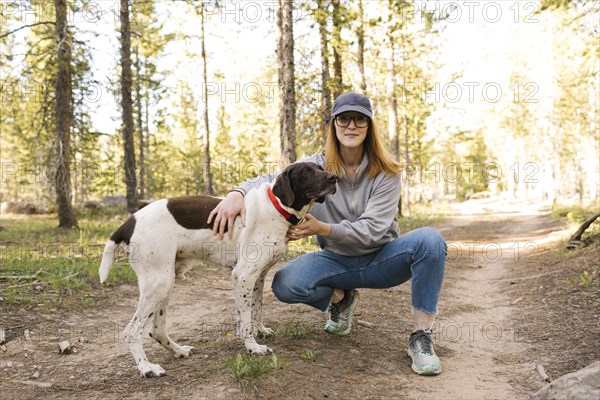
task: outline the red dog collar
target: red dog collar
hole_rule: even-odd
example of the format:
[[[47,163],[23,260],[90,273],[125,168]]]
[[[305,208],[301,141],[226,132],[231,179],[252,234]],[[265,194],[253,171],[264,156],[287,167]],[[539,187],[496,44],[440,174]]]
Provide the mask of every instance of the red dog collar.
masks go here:
[[[289,222],[294,225],[300,224],[304,222],[304,218],[300,219],[296,216],[283,209],[277,198],[273,193],[271,188],[269,186],[268,191],[269,197],[273,205],[284,218]]]

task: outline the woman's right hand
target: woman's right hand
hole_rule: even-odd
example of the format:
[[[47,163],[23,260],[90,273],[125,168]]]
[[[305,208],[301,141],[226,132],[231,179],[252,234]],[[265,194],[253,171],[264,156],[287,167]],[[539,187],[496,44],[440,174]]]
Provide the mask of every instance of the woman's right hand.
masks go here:
[[[226,228],[230,239],[232,239],[235,218],[240,214],[242,225],[245,226],[245,216],[244,197],[241,192],[232,191],[210,212],[207,222],[209,225],[214,218],[213,232],[219,235],[219,239],[223,239]]]

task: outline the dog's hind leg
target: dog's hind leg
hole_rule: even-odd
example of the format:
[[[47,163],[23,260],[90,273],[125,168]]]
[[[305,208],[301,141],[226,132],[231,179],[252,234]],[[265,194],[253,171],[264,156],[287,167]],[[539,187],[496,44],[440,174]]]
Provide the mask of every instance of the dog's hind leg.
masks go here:
[[[175,261],[175,267],[176,279],[187,280],[186,273],[192,269],[203,264],[204,264],[203,260],[191,259],[183,259]]]
[[[165,371],[160,365],[149,362],[143,348],[142,341],[143,334],[146,330],[148,323],[154,322],[154,317],[157,312],[160,312],[159,307],[161,303],[168,299],[169,290],[173,284],[174,278],[174,271],[173,267],[167,269],[167,271],[161,272],[155,270],[149,271],[145,271],[141,275],[134,264],[138,277],[138,284],[140,292],[140,297],[137,309],[131,321],[124,330],[124,338],[127,343],[142,376],[148,377],[161,376],[165,375]]]
[[[155,314],[153,324],[150,329],[149,335],[165,348],[173,352],[176,357],[188,357],[193,352],[194,348],[193,346],[180,345],[173,341],[168,335],[166,327],[166,319],[168,302],[168,298],[159,304],[158,310]]]

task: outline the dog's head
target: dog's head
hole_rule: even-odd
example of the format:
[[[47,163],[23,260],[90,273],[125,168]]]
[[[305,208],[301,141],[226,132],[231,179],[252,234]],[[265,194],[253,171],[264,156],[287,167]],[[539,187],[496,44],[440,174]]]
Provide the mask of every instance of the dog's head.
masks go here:
[[[337,179],[335,175],[324,171],[319,165],[311,162],[297,162],[286,167],[277,178],[272,189],[274,193],[284,205],[299,211],[314,199],[318,202],[323,202],[326,195],[335,193],[337,188]]]

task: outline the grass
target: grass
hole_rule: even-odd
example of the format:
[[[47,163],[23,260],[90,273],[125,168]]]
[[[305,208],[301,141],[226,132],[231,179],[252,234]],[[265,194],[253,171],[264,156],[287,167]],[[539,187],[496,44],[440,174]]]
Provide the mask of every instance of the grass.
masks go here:
[[[91,297],[79,295],[99,285],[98,269],[106,239],[125,218],[125,214],[119,210],[105,211],[96,215],[86,210],[78,218],[80,229],[58,229],[56,215],[40,215],[28,216],[12,215],[1,220],[0,245],[0,309],[2,313],[12,306],[22,306],[43,305],[49,309],[53,307],[70,308],[91,306]],[[125,282],[130,283],[136,282],[135,273],[120,259],[109,279],[108,285]]]
[[[296,321],[290,321],[283,324],[277,331],[277,335],[287,337],[305,337],[309,336],[314,333],[316,330],[315,326],[311,325],[304,324],[300,322]]]
[[[411,204],[411,214],[408,216],[398,216],[398,224],[401,234],[418,228],[430,226],[442,222],[449,215],[442,205],[431,205]]]
[[[242,355],[239,352],[236,357],[226,361],[226,365],[231,375],[238,383],[243,393],[247,390],[247,388],[255,384],[260,377],[277,370],[282,369],[286,361],[285,357],[279,358],[274,354],[269,358],[247,354]]]
[[[309,349],[304,349],[304,350],[299,356],[299,358],[303,361],[309,361],[314,362],[316,359],[316,355],[314,351]]]
[[[567,283],[573,287],[578,286],[582,286],[586,289],[591,289],[598,272],[597,254],[598,242],[598,235],[600,235],[600,219],[597,219],[593,224],[589,226],[582,236],[583,239],[588,238],[590,239],[586,246],[580,248],[570,249],[566,249],[566,241],[562,243],[549,253],[549,258],[554,264],[567,260],[571,261],[577,259],[580,272],[575,275],[571,275],[566,278]],[[573,230],[577,229],[582,223],[597,212],[597,205],[594,203],[586,207],[578,205],[566,205],[554,204],[551,210],[551,215],[555,218],[566,219]],[[594,254],[592,257],[586,257],[587,253]]]
[[[593,203],[586,207],[575,205],[564,205],[556,204],[552,206],[551,213],[554,218],[566,218],[569,224],[575,229],[579,227],[583,222],[598,212],[598,207],[596,203]],[[600,234],[600,218],[593,223],[587,229],[584,233],[584,237],[596,235]]]
[[[577,205],[564,205],[556,204],[552,206],[551,213],[555,218],[567,218],[570,223],[580,224],[588,218],[597,212],[597,206],[591,205],[588,207],[584,207]]]

